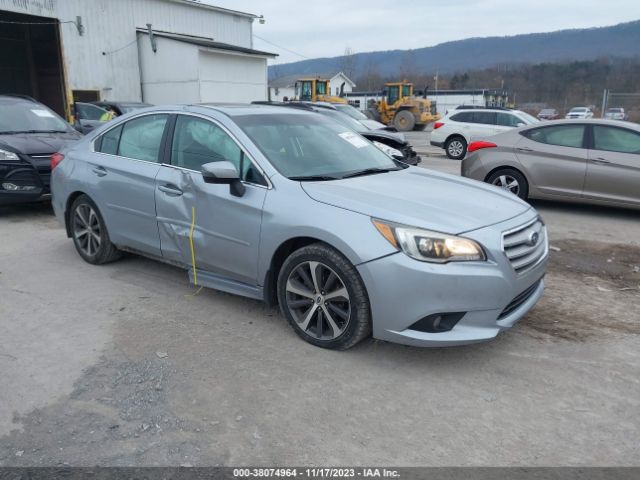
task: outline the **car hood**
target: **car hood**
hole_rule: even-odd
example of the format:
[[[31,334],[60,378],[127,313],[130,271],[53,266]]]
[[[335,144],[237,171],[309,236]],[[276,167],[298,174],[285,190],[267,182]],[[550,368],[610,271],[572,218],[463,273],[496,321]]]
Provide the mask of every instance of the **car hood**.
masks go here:
[[[480,182],[416,167],[410,167],[404,170],[333,181],[301,183],[303,189],[314,200],[381,219],[407,225],[420,227],[450,234],[459,234],[508,220],[527,211],[531,207],[512,194]]]
[[[393,132],[382,130],[370,130],[365,132],[361,132],[361,135],[369,139],[375,139],[390,140],[404,146],[407,142],[403,135]]]
[[[5,147],[12,151],[28,155],[39,154],[46,154],[55,153],[71,142],[83,138],[76,130],[63,133],[42,133],[20,134],[8,134],[0,135],[0,148]]]

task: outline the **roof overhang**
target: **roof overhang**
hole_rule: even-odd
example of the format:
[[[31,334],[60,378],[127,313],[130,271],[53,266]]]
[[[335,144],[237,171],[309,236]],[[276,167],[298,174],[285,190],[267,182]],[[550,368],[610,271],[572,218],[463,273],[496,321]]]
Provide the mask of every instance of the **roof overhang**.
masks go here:
[[[207,50],[214,50],[230,54],[236,54],[267,58],[275,58],[278,54],[248,48],[215,41],[211,38],[187,35],[153,30],[153,35],[160,38],[172,40],[197,46]],[[138,28],[136,30],[138,34],[150,35],[148,29]]]
[[[232,15],[244,17],[251,19],[260,18],[257,15],[245,12],[229,9],[224,8],[194,0],[167,0],[175,3],[179,3],[191,6],[198,8],[202,8]]]

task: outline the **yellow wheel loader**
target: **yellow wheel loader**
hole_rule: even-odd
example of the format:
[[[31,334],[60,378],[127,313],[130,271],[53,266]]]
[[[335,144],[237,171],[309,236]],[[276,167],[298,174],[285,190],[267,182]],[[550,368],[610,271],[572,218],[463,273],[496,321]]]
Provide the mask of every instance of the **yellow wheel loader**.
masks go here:
[[[316,102],[347,103],[346,99],[340,96],[332,96],[330,90],[329,80],[314,78],[301,78],[296,81],[295,86],[295,100],[302,101]]]
[[[413,84],[405,82],[398,82],[394,83],[386,83],[383,92],[383,96],[381,100],[372,106],[369,111],[370,116],[386,125],[393,126],[399,131],[423,130],[428,123],[439,120],[440,116],[437,114],[436,103],[425,98],[418,98],[413,95]]]

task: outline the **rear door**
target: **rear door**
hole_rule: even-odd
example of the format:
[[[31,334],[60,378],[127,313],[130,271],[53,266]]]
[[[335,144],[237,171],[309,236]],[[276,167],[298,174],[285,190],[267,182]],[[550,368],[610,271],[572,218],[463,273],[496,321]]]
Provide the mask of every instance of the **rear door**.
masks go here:
[[[536,189],[545,194],[577,197],[581,196],[584,188],[587,161],[586,138],[586,129],[584,124],[563,124],[530,129],[522,132],[522,138],[516,145],[515,153],[525,169],[531,187]]]
[[[156,180],[156,199],[157,217],[162,253],[165,258],[189,266],[195,259],[196,268],[251,285],[257,285],[257,270],[262,210],[267,191],[267,182],[241,146],[221,125],[207,118],[185,114],[177,116],[174,129],[166,148],[171,163],[162,166]],[[229,185],[205,183],[201,173],[202,164],[228,160],[235,165],[246,188],[242,198],[231,195]]]
[[[630,129],[605,125],[592,125],[592,131],[590,148],[588,152],[589,159],[584,194],[588,198],[602,200],[609,200],[634,205],[640,205],[640,133]]]
[[[471,142],[477,140],[482,140],[498,133],[496,126],[496,112],[478,110],[472,112],[472,121],[469,140]]]
[[[98,205],[106,221],[111,239],[116,245],[129,247],[154,255],[160,256],[160,244],[156,219],[155,198],[155,178],[160,168],[159,160],[168,118],[168,114],[148,114],[130,120],[108,131],[96,140],[95,147],[96,152],[91,155],[87,164],[88,171],[85,176],[91,184],[92,196]]]

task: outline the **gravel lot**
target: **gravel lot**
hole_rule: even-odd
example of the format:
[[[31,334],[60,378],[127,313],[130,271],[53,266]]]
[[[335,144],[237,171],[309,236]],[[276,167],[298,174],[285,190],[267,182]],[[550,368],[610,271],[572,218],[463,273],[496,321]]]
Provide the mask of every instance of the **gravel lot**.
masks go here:
[[[547,223],[554,248],[545,296],[534,310],[513,329],[487,344],[444,349],[417,349],[370,340],[347,352],[323,351],[299,340],[277,311],[258,302],[210,290],[194,291],[184,271],[131,255],[109,266],[95,267],[82,262],[46,204],[0,209],[0,466],[70,465],[348,465],[631,465],[640,466],[640,228],[638,212],[575,205],[535,203]],[[439,150],[427,147],[428,132],[408,136],[425,157],[422,166],[457,174],[460,163],[445,159]]]

